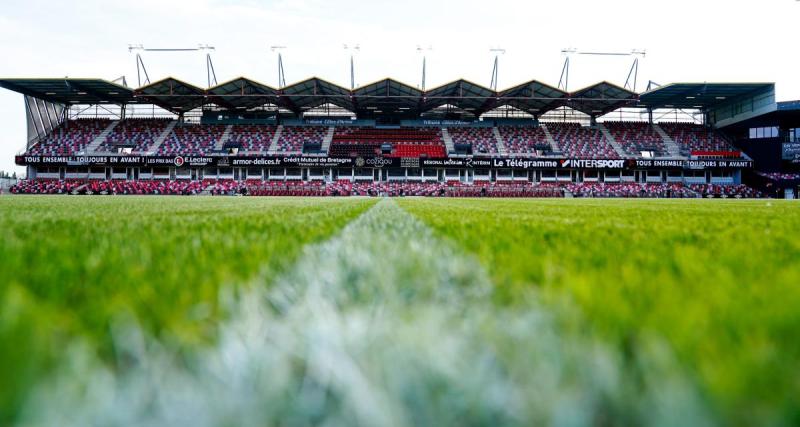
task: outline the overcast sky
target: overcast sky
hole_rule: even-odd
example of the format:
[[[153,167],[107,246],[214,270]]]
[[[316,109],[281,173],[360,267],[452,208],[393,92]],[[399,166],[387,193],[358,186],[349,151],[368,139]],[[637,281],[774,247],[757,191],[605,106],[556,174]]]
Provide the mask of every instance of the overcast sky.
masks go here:
[[[462,77],[489,86],[493,56],[488,49],[500,46],[508,51],[500,59],[499,85],[501,89],[534,78],[556,86],[563,61],[561,49],[569,47],[592,51],[627,51],[646,48],[647,54],[640,64],[639,91],[651,80],[660,83],[695,81],[724,82],[776,82],[778,100],[800,99],[798,36],[800,2],[793,0],[677,0],[656,2],[637,0],[480,1],[356,0],[234,1],[208,0],[174,1],[137,0],[133,2],[83,1],[3,0],[0,16],[0,77],[94,77],[112,80],[125,74],[130,85],[136,85],[135,57],[126,49],[130,42],[149,47],[191,47],[206,43],[216,48],[212,55],[219,82],[244,75],[273,86],[277,83],[276,56],[267,47],[285,44],[284,62],[287,84],[315,75],[345,86],[349,85],[349,60],[342,44],[359,44],[361,48],[356,57],[356,85],[361,85],[389,76],[413,85],[420,84],[421,62],[416,46],[433,47],[428,53],[428,88]],[[13,170],[13,155],[24,148],[26,135],[23,96],[0,88],[0,170]],[[174,54],[145,52],[143,57],[152,81],[171,75],[205,88],[206,81],[204,56],[197,52]],[[570,90],[605,80],[623,85],[631,58],[574,57],[571,61]]]

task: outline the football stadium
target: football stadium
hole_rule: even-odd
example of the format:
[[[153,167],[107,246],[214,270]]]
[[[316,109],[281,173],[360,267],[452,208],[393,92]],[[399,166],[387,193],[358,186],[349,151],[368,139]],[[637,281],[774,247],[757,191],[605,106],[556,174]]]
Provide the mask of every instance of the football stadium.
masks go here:
[[[10,189],[15,194],[160,194],[185,195],[306,196],[556,197],[749,198],[794,196],[800,175],[783,170],[797,165],[795,134],[800,118],[798,103],[775,103],[774,83],[673,83],[639,93],[604,81],[569,93],[534,79],[499,91],[460,79],[425,91],[390,78],[350,89],[313,77],[277,89],[244,77],[203,89],[171,77],[134,89],[98,79],[0,79],[0,86],[24,95],[30,141],[25,151],[15,158],[16,164],[27,167],[27,178]],[[782,147],[788,164],[783,165],[779,154],[751,141],[765,138]],[[128,114],[128,110],[148,112],[146,117]]]
[[[116,16],[118,5],[98,5],[99,14],[76,5],[48,5],[54,16],[26,16],[27,4],[0,8],[0,54],[31,66],[0,65],[0,143],[16,173],[0,175],[0,426],[533,426],[792,426],[800,423],[800,239],[800,101],[785,100],[785,76],[758,62],[752,74],[726,74],[723,55],[686,72],[680,66],[701,55],[698,45],[669,50],[665,70],[647,70],[647,76],[675,74],[673,81],[643,83],[645,50],[562,49],[556,79],[511,61],[513,49],[489,48],[493,74],[487,85],[452,70],[490,67],[463,61],[431,80],[432,49],[418,46],[412,60],[393,49],[395,35],[443,28],[462,38],[452,51],[486,51],[481,38],[434,13],[418,14],[416,0],[404,6],[351,2],[268,5],[197,0],[189,10],[169,3]],[[465,1],[463,6],[424,5],[485,26],[509,39],[561,22],[548,10],[500,1],[492,12]],[[112,21],[118,32],[154,33],[155,41],[195,30],[242,43],[225,63],[210,45],[187,48],[178,42],[127,44],[128,74],[117,79],[96,77],[119,65],[101,49],[104,33],[118,50],[120,35],[101,32]],[[576,13],[573,29],[581,40],[631,41],[622,6],[567,0],[595,14]],[[300,45],[298,30],[324,47],[290,51],[278,44],[248,52],[245,34],[279,34]],[[337,37],[352,30],[371,34],[377,79],[357,84],[370,44],[341,46]],[[693,23],[698,38],[736,24],[727,1],[712,4],[721,22]],[[28,43],[24,22],[44,32],[50,19],[72,25],[62,39]],[[675,15],[688,22],[687,13],[670,8],[643,38],[650,42],[670,39]],[[251,62],[268,50],[270,74],[245,65],[217,81],[215,66]],[[186,52],[204,59],[202,78],[173,61],[174,71],[154,58],[185,58]],[[329,70],[329,39],[347,58],[347,83]],[[586,65],[603,59],[624,63],[622,79]],[[492,21],[491,16],[524,23],[534,13],[536,25],[521,27]],[[790,14],[763,5],[777,19],[796,19],[797,5]],[[86,73],[64,77],[58,60]],[[305,71],[287,82],[284,62]],[[758,49],[787,42],[772,34]],[[4,96],[19,113],[4,118]],[[416,81],[396,63],[413,62]],[[734,78],[730,75],[764,75],[763,79]],[[14,125],[25,141],[12,139]],[[739,42],[736,53],[753,47]]]

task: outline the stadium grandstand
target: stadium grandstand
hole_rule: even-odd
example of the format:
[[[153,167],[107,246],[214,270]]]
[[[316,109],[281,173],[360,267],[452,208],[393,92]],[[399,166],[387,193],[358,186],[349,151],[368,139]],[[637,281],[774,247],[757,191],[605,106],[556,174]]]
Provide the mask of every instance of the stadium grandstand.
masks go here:
[[[204,89],[171,77],[135,89],[102,79],[58,78],[0,79],[0,86],[24,95],[28,126],[28,141],[15,163],[27,167],[27,178],[10,189],[15,194],[70,194],[349,195],[505,197],[793,197],[797,190],[800,161],[800,103],[776,103],[773,83],[674,83],[638,93],[605,81],[570,92],[533,80],[498,91],[461,79],[425,91],[390,78],[351,89],[314,77],[277,89],[244,77]]]

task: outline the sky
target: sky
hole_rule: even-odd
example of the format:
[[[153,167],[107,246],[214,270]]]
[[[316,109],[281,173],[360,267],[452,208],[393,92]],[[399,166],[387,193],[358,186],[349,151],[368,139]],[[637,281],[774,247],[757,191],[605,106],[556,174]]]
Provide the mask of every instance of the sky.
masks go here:
[[[800,86],[797,24],[800,20],[800,0],[673,0],[668,2],[635,0],[561,0],[557,1],[465,0],[456,1],[418,0],[331,0],[225,1],[217,0],[112,2],[107,0],[58,1],[30,0],[3,0],[0,10],[0,77],[88,77],[112,80],[125,75],[129,85],[136,86],[135,56],[127,48],[129,44],[141,44],[148,48],[183,48],[206,44],[216,47],[211,55],[219,83],[244,75],[275,87],[277,83],[277,58],[269,46],[287,46],[283,53],[287,84],[315,76],[349,87],[349,54],[342,45],[360,45],[355,58],[356,86],[388,77],[419,86],[422,59],[416,47],[426,48],[428,89],[462,77],[489,87],[494,56],[490,48],[506,49],[499,59],[499,89],[534,79],[557,86],[564,58],[562,50],[629,52],[633,49],[647,50],[639,69],[639,92],[652,80],[660,84],[676,82],[775,82],[778,100],[800,99]],[[26,136],[23,96],[0,88],[0,170],[22,172],[13,163],[14,155],[24,149]],[[204,53],[197,52],[173,53],[144,52],[143,58],[152,82],[170,75],[202,87],[207,87]],[[570,61],[570,91],[604,80],[623,85],[633,58],[573,56]]]

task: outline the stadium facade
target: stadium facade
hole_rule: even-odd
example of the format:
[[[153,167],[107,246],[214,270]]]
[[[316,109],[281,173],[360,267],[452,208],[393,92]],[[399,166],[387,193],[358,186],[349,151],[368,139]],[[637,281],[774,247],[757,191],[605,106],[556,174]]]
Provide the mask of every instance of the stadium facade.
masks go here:
[[[99,79],[0,79],[0,86],[24,95],[29,140],[15,162],[28,168],[28,182],[21,192],[155,192],[279,194],[351,194],[488,195],[750,196],[754,195],[793,196],[797,190],[800,161],[800,103],[776,103],[773,83],[676,83],[637,93],[604,81],[570,93],[535,80],[497,91],[460,79],[426,91],[389,78],[350,90],[316,77],[277,89],[244,77],[203,89],[171,77],[136,89]]]

